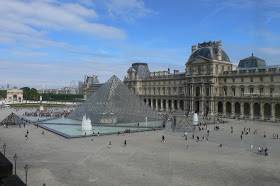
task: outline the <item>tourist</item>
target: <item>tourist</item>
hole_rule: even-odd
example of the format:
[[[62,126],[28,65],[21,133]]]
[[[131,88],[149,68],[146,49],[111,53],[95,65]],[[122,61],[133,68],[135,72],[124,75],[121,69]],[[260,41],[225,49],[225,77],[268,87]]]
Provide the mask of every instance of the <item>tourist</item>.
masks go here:
[[[127,146],[127,142],[125,138],[124,142],[124,146]]]
[[[242,133],[240,136],[241,142],[243,138],[243,137]]]
[[[264,130],[264,136],[262,137],[266,138],[266,134]]]
[[[233,132],[233,127],[231,125],[231,135]]]
[[[44,135],[44,130],[42,130],[41,134]]]
[[[113,145],[112,144],[110,140],[109,142],[109,146]]]
[[[165,143],[165,137],[166,136],[162,135],[162,139],[161,142],[164,143]]]
[[[197,136],[196,141],[197,143],[199,140],[199,136]]]
[[[267,146],[264,150],[264,151],[265,154],[263,155],[267,156],[268,154],[268,150]]]

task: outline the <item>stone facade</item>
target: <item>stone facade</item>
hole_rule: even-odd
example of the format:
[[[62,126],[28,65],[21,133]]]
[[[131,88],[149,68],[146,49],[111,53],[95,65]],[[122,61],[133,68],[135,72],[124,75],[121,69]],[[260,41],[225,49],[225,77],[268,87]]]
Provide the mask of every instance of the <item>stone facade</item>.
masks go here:
[[[255,119],[276,121],[280,119],[280,67],[276,66],[266,66],[265,61],[252,55],[246,59],[240,60],[240,65],[237,67],[231,63],[229,57],[222,48],[221,40],[212,42],[206,42],[192,46],[192,53],[187,62],[185,72],[180,74],[178,71],[169,72],[171,70],[154,72],[150,72],[147,63],[135,63],[128,69],[127,74],[124,80],[125,84],[147,104],[151,107],[159,111],[167,112],[180,111],[190,113],[197,112],[202,115],[214,115],[219,114],[226,117]]]

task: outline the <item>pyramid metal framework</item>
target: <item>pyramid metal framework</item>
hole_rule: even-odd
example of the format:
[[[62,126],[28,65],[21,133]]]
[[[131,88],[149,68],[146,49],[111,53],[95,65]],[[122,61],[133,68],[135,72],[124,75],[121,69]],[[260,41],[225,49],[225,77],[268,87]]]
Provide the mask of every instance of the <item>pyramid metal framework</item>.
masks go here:
[[[0,125],[18,125],[27,124],[28,122],[27,120],[21,117],[20,117],[14,113],[11,113],[11,114],[6,117],[6,118],[1,121]]]
[[[132,93],[124,83],[114,75],[94,93],[83,103],[75,110],[68,116],[72,119],[82,120],[83,114],[90,118],[93,124],[98,124],[102,123],[102,119],[107,118],[113,118],[118,121],[114,123],[124,123],[145,122],[147,116],[147,121],[156,121],[161,120],[159,115],[144,103],[139,97]]]

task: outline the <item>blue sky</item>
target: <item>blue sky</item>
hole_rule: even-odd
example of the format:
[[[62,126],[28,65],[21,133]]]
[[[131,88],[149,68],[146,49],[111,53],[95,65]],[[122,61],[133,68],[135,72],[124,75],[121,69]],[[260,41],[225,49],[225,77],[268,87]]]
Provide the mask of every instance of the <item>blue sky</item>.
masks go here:
[[[82,80],[85,74],[98,74],[100,81],[106,81],[111,75],[115,74],[122,79],[132,62],[148,62],[151,70],[161,70],[169,68],[184,71],[184,66],[190,54],[191,45],[204,41],[215,40],[222,40],[224,49],[228,54],[232,62],[236,64],[239,60],[248,56],[253,52],[257,56],[265,59],[269,65],[280,64],[278,60],[280,56],[280,0],[175,0],[169,1],[155,0],[27,0],[2,0],[0,4],[0,86],[8,83],[18,86],[31,86],[39,88],[46,87],[58,87],[67,86],[72,81]]]

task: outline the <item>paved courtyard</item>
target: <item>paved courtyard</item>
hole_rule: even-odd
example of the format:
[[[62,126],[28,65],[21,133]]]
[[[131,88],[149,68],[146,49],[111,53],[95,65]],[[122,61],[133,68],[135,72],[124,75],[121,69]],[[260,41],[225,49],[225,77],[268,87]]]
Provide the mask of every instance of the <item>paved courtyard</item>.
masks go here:
[[[0,145],[7,143],[7,156],[12,162],[14,153],[18,154],[17,169],[18,175],[24,180],[24,165],[29,164],[28,181],[30,186],[37,186],[45,184],[49,186],[89,186],[98,185],[102,186],[119,185],[124,186],[128,185],[181,186],[191,185],[196,186],[206,185],[211,186],[262,185],[269,186],[280,185],[280,140],[272,139],[272,133],[280,133],[280,125],[264,122],[260,122],[229,120],[228,124],[220,125],[220,131],[213,131],[213,125],[209,126],[210,130],[209,141],[196,141],[188,137],[188,149],[182,133],[175,133],[164,131],[154,131],[121,135],[102,136],[91,138],[67,139],[46,131],[44,135],[40,134],[43,129],[30,126],[23,128],[0,128]],[[254,147],[265,146],[269,148],[269,156],[257,155],[255,148],[251,153],[250,148],[251,143]],[[251,131],[248,135],[244,135],[241,142],[240,134],[244,127],[250,127]],[[29,130],[29,139],[25,140],[24,136],[27,129]],[[161,143],[162,134],[166,139],[166,143]],[[259,131],[255,136],[252,132],[255,128]],[[123,147],[123,141],[127,139],[127,146]],[[230,126],[233,126],[234,132],[230,134]],[[267,137],[262,137],[265,130]],[[107,144],[111,141],[112,145]],[[220,143],[223,147],[219,148]]]

